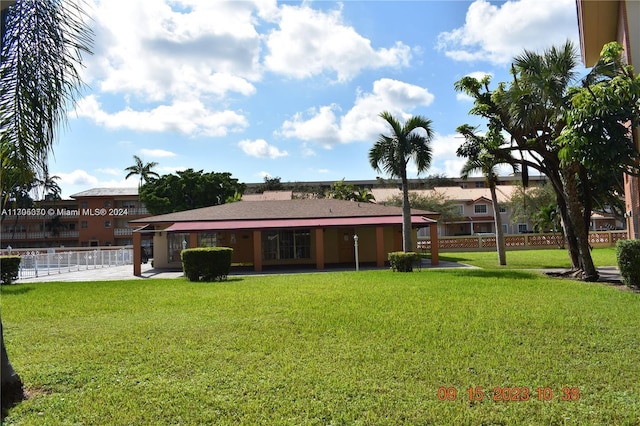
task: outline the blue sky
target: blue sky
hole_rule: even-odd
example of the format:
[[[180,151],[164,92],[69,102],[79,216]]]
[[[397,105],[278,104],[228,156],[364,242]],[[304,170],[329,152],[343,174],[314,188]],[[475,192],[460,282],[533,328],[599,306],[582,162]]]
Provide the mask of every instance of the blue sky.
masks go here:
[[[281,178],[282,182],[375,179],[378,175],[370,166],[366,155],[379,134],[389,131],[377,114],[387,109],[399,118],[420,114],[434,121],[433,162],[428,174],[458,175],[462,161],[454,155],[461,140],[455,133],[457,125],[482,123],[467,114],[473,103],[453,90],[453,83],[465,75],[491,75],[494,82],[509,80],[508,68],[512,58],[526,49],[539,51],[570,39],[579,48],[575,0],[463,1],[310,1],[306,2],[178,0],[106,0],[89,3],[95,37],[94,55],[85,57],[83,77],[88,86],[59,136],[50,165],[50,173],[59,176],[64,197],[94,187],[136,187],[136,178],[125,179],[124,169],[133,164],[133,154],[158,163],[156,170],[160,175],[188,168],[230,173],[243,182],[261,182],[265,175]]]

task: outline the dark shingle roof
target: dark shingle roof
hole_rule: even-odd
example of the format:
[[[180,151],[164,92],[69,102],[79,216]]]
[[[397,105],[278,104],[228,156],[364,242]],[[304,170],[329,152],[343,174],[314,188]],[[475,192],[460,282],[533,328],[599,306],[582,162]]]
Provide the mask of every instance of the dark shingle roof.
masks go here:
[[[401,208],[371,203],[358,202],[330,199],[303,199],[299,200],[255,201],[243,201],[179,212],[149,217],[132,221],[134,223],[158,223],[204,221],[255,220],[260,219],[291,219],[314,218],[363,217],[397,216],[402,214]],[[413,209],[412,215],[422,215],[434,218],[440,214],[437,213]]]

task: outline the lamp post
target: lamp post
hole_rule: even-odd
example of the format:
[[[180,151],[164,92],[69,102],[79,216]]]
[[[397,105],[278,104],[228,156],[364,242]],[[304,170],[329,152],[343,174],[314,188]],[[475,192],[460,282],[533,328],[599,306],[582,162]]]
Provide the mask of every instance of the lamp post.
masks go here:
[[[359,266],[358,247],[358,240],[359,238],[357,234],[353,236],[354,241],[355,259],[355,263],[356,271],[359,271]]]

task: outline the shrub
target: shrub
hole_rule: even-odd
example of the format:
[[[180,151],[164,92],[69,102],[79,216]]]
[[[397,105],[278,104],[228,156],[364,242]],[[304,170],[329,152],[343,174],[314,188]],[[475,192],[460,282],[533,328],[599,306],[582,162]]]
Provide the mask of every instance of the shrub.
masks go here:
[[[18,279],[18,275],[21,258],[20,256],[0,256],[0,277],[2,285],[9,284]]]
[[[395,272],[412,272],[414,264],[420,261],[421,258],[419,254],[414,252],[392,252],[388,254],[388,259],[391,265],[391,269]]]
[[[185,249],[181,253],[181,258],[185,275],[190,281],[212,281],[225,279],[230,272],[233,249],[226,247],[208,247],[202,248]]]
[[[640,288],[640,240],[618,240],[616,244],[616,254],[618,266],[624,283],[630,287]]]

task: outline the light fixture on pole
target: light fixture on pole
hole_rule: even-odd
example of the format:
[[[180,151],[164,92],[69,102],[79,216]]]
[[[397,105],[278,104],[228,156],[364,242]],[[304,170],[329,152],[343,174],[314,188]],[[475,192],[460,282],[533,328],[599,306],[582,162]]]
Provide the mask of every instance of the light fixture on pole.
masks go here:
[[[358,240],[359,238],[357,234],[353,236],[354,241],[355,259],[356,272],[357,271],[359,271],[359,266],[358,247]]]

